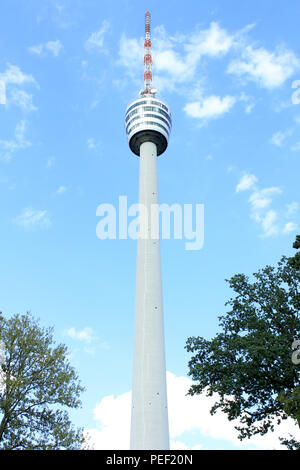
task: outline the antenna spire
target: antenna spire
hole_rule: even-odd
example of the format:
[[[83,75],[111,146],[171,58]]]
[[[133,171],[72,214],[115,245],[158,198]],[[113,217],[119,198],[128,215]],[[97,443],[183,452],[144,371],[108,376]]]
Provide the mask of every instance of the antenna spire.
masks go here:
[[[152,54],[150,34],[150,12],[148,9],[145,14],[145,32],[144,55],[144,90],[143,94],[151,94],[152,86]]]

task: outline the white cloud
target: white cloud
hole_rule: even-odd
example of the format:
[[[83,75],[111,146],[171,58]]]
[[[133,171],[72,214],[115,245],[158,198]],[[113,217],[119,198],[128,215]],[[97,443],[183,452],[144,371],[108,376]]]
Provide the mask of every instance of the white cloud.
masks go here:
[[[289,222],[285,224],[283,231],[284,234],[287,234],[297,230],[298,229],[298,225],[296,223],[292,222]]]
[[[60,185],[56,192],[58,195],[64,194],[68,189],[66,186],[61,185],[61,187]]]
[[[88,138],[87,141],[87,145],[90,150],[92,150],[96,148],[96,146],[95,139],[93,138]]]
[[[91,137],[87,139],[86,144],[90,152],[95,152],[96,155],[101,156],[102,154],[102,144],[100,140],[95,140],[97,139]]]
[[[35,80],[32,75],[28,75],[22,72],[18,66],[7,64],[7,68],[4,73],[0,73],[0,80],[5,82],[6,85],[11,84],[18,85],[22,85],[26,83],[31,83],[36,84]]]
[[[186,114],[194,118],[201,119],[212,119],[217,118],[226,113],[233,107],[236,101],[234,97],[230,96],[226,96],[223,98],[216,96],[210,96],[206,98],[203,98],[199,101],[185,104],[184,110]]]
[[[28,112],[37,110],[37,107],[33,105],[33,95],[26,92],[26,91],[22,90],[14,89],[10,94],[7,104],[9,105],[13,104]]]
[[[228,73],[235,74],[239,76],[243,76],[250,80],[254,81],[263,88],[272,89],[279,87],[299,69],[300,65],[300,61],[293,52],[283,48],[279,49],[272,53],[262,47],[256,49],[249,45],[244,50],[242,54],[242,58],[234,60],[229,64],[227,71]]]
[[[262,232],[262,237],[269,237],[274,236],[279,234],[280,230],[278,222],[278,215],[276,211],[272,209],[269,209],[274,197],[282,193],[281,189],[277,187],[271,187],[260,190],[256,189],[252,194],[249,199],[250,207],[250,214],[251,218],[257,222],[261,226]]]
[[[48,158],[46,164],[46,168],[51,168],[55,163],[56,158],[53,156],[52,156]]]
[[[45,48],[50,51],[53,55],[55,57],[57,57],[60,53],[63,48],[63,46],[60,40],[55,40],[57,41],[49,41],[45,44]]]
[[[276,187],[269,187],[271,188],[267,188],[260,190],[255,190],[250,197],[249,200],[251,207],[252,210],[256,213],[261,210],[264,209],[268,208],[272,202],[275,195],[282,194],[282,190],[280,188]]]
[[[256,436],[242,443],[238,438],[238,433],[234,428],[238,421],[229,421],[226,415],[218,411],[212,417],[210,410],[218,396],[208,397],[204,395],[186,396],[192,382],[188,377],[179,377],[167,371],[167,381],[170,439],[171,449],[200,449],[204,448],[202,440],[207,437],[224,440],[233,445],[242,448],[246,446],[255,449],[277,449],[281,448],[278,437],[289,432],[296,434],[298,430],[292,420],[288,419],[276,428],[274,432],[264,436]],[[129,450],[130,432],[131,391],[117,396],[105,396],[96,406],[94,410],[94,419],[100,426],[86,431],[90,437],[90,443],[95,449],[116,450]],[[197,435],[198,445],[191,445],[189,441],[189,433],[192,433],[194,442]]]
[[[97,50],[102,52],[105,51],[104,46],[104,42],[105,36],[110,29],[110,24],[107,20],[103,20],[102,24],[99,30],[91,34],[85,43],[85,46],[86,50],[90,51]]]
[[[44,45],[42,44],[38,44],[40,45],[31,46],[28,48],[29,52],[37,55],[41,55],[42,52],[44,48]]]
[[[86,327],[81,330],[76,330],[76,328],[72,327],[66,331],[66,335],[73,339],[74,339],[90,343],[95,339],[95,334],[92,328],[88,327]]]
[[[125,450],[129,449],[130,435],[130,416],[131,392],[128,392],[115,397],[111,395],[104,397],[96,406],[94,410],[94,418],[99,424],[100,429],[96,428],[86,430],[86,435],[88,435],[91,447],[95,450]]]
[[[229,52],[233,44],[233,37],[226,30],[221,28],[218,23],[212,22],[208,29],[202,30],[199,31],[190,35],[173,37],[172,42],[160,41],[160,54],[163,47],[167,53],[174,52],[165,57],[165,70],[178,76],[178,80],[182,79],[184,81],[194,78],[197,66],[198,66],[202,57],[206,56],[215,57],[222,56]],[[183,46],[183,52],[180,57],[173,49],[176,44],[179,44]]]
[[[299,203],[295,201],[291,203],[286,205],[286,217],[289,218],[294,216],[295,215],[299,208]]]
[[[32,100],[33,96],[24,90],[19,88],[25,86],[29,84],[39,87],[32,75],[27,74],[23,73],[19,67],[8,63],[6,70],[2,73],[0,73],[0,83],[2,84],[2,88],[4,88],[5,96],[4,104],[8,107],[12,105],[20,107],[22,110],[27,112],[34,111],[37,109],[33,104]]]
[[[264,237],[268,237],[276,235],[279,233],[279,228],[277,224],[278,215],[277,214],[274,210],[269,210],[260,220],[263,231],[263,235]]]
[[[283,143],[287,138],[293,134],[293,130],[291,129],[286,130],[288,131],[279,131],[273,135],[270,141],[271,143],[272,144],[276,146],[281,147]]]
[[[20,150],[31,146],[31,142],[25,139],[25,134],[27,125],[26,121],[22,120],[16,125],[15,131],[14,140],[0,140],[0,158],[4,161],[8,162],[11,160],[13,153]]]
[[[70,337],[72,339],[80,341],[84,343],[84,351],[89,354],[94,354],[99,349],[106,350],[110,348],[109,344],[105,341],[99,341],[98,337],[95,332],[91,327],[85,327],[79,331],[75,327],[71,327],[65,332],[66,336]]]
[[[63,48],[63,46],[60,40],[55,40],[57,41],[50,41],[29,47],[28,49],[30,53],[35,54],[40,56],[49,52],[54,57],[58,57]]]
[[[295,152],[300,150],[300,141],[298,142],[291,147],[291,151]]]
[[[179,82],[187,80],[187,74],[190,75],[192,70],[184,60],[182,60],[178,53],[171,49],[163,50],[157,52],[155,56],[155,68],[158,74],[160,73],[164,73],[168,74],[172,76],[172,81],[177,81]]]
[[[21,214],[14,219],[13,220],[14,223],[26,229],[43,228],[48,228],[51,226],[51,222],[49,218],[48,214],[46,210],[36,210],[30,207],[24,209]]]
[[[195,81],[197,68],[200,63],[202,57],[206,56],[215,57],[221,56],[227,53],[230,49],[234,39],[223,29],[216,22],[212,22],[208,29],[199,31],[190,35],[182,35],[178,34],[175,36],[169,37],[163,27],[155,28],[153,36],[153,52],[155,72],[155,82],[160,90],[166,88],[173,90],[180,84]]]
[[[272,187],[260,189],[258,188],[257,183],[258,179],[255,175],[246,173],[242,177],[236,187],[236,192],[238,193],[243,191],[250,190],[251,192],[249,199],[248,199],[250,211],[250,218],[254,220],[261,228],[261,237],[267,237],[276,236],[282,234],[286,234],[297,229],[297,224],[296,224],[290,220],[287,223],[285,219],[291,219],[297,211],[299,206],[297,202],[293,202],[285,205],[285,209],[280,211],[271,207],[275,197],[283,193],[282,189],[278,187]]]
[[[229,52],[234,43],[234,36],[229,34],[226,30],[221,28],[217,22],[211,22],[210,27],[207,29],[194,34],[190,38],[188,43],[186,44],[185,49],[187,52],[187,56],[188,62],[192,64],[194,63],[196,64],[202,56],[209,56],[214,57],[221,56]]]
[[[244,191],[253,188],[258,180],[256,176],[252,174],[247,174],[243,175],[240,181],[236,187],[236,192]]]
[[[123,33],[120,40],[119,53],[119,59],[116,63],[125,69],[125,74],[129,79],[136,87],[140,86],[142,82],[143,64],[143,41],[141,37],[140,40],[133,38],[129,38]],[[114,82],[116,86],[120,89],[126,84],[125,76],[123,76],[121,80],[115,80]]]
[[[245,93],[243,92],[240,94],[239,101],[245,103],[245,112],[248,114],[250,114],[254,108],[255,107],[255,103],[254,99],[250,96],[249,96]]]

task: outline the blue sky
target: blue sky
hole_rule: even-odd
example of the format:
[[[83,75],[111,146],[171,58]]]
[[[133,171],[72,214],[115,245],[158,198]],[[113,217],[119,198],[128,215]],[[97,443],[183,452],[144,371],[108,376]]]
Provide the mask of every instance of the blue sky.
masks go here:
[[[168,150],[158,160],[160,203],[205,204],[205,241],[201,251],[186,251],[184,240],[163,240],[161,244],[171,440],[173,448],[233,449],[241,447],[232,426],[222,416],[211,418],[207,412],[209,404],[206,398],[188,399],[184,395],[189,384],[185,341],[189,335],[211,337],[218,331],[218,317],[226,312],[224,304],[232,294],[223,280],[239,272],[250,274],[267,264],[275,264],[282,254],[290,255],[299,224],[300,97],[296,92],[300,78],[299,2],[276,0],[188,2],[65,0],[3,0],[1,8],[0,61],[0,186],[1,235],[0,308],[6,316],[31,310],[45,326],[54,325],[56,340],[65,342],[70,350],[70,359],[87,390],[83,396],[83,408],[72,414],[74,423],[91,430],[96,448],[127,448],[133,345],[136,244],[134,240],[100,240],[96,237],[97,207],[103,203],[118,205],[119,195],[127,195],[129,205],[138,201],[138,159],[129,150],[124,129],[125,109],[143,86],[143,42],[145,9],[151,9],[154,84],[172,109],[173,127]],[[272,448],[279,445],[274,435],[242,444],[244,448]]]

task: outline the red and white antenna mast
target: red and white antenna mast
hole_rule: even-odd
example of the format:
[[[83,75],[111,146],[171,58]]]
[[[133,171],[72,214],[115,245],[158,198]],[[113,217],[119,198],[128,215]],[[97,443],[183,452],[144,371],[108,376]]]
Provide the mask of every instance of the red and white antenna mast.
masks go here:
[[[150,12],[148,9],[145,14],[145,32],[144,55],[144,90],[142,93],[143,95],[148,94],[155,94],[156,90],[152,89],[152,51],[150,35]]]

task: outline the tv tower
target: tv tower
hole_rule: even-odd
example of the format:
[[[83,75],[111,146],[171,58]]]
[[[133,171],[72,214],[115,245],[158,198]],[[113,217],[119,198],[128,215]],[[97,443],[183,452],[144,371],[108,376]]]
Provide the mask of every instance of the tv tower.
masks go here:
[[[158,212],[155,217],[151,208],[158,207],[157,158],[167,147],[172,124],[170,110],[166,103],[156,98],[156,91],[152,86],[152,57],[150,33],[150,11],[145,12],[144,75],[144,90],[140,91],[140,98],[131,103],[126,109],[125,126],[130,148],[140,159],[139,192],[139,233],[137,245],[137,259],[134,351],[130,449],[169,449],[169,436],[167,396],[162,291]]]

